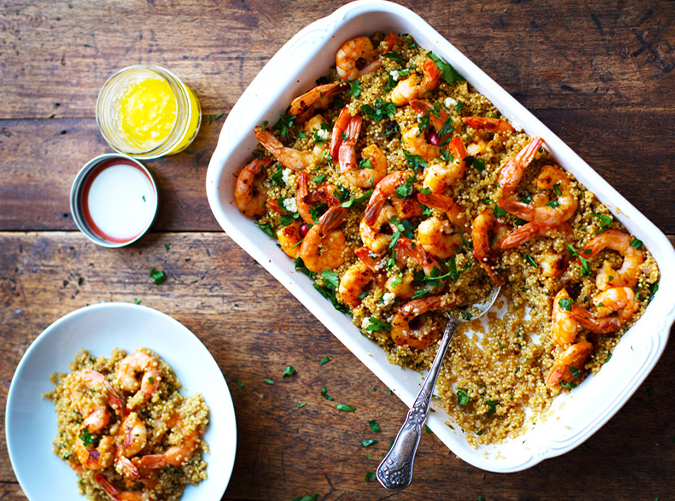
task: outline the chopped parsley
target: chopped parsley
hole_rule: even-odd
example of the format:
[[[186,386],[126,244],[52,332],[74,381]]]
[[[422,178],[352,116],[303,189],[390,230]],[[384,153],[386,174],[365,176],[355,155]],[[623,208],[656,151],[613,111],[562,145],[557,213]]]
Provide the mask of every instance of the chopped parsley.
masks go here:
[[[276,165],[277,169],[269,178],[270,183],[274,186],[282,186],[284,183],[283,176],[283,172],[284,168],[282,164],[278,163]]]
[[[313,286],[322,296],[330,301],[335,309],[344,313],[348,313],[350,310],[347,306],[338,302],[335,292],[335,288],[331,289],[332,285],[330,286],[323,286],[317,283],[314,283]],[[324,270],[323,274],[324,273],[329,270]]]
[[[165,246],[164,244],[166,251],[169,251],[171,246],[171,243],[165,243]]]
[[[424,428],[426,433],[430,433],[433,434],[433,432],[425,423]]]
[[[600,229],[595,233],[598,234],[608,229],[611,225],[614,219],[610,216],[602,214],[592,213],[592,217],[593,216],[599,219],[601,227],[600,228]]]
[[[426,161],[423,157],[411,153],[404,149],[403,148],[403,152],[407,162],[408,166],[416,172],[421,168],[426,168],[428,165]]]
[[[367,191],[363,194],[363,195],[346,201],[341,203],[341,207],[345,208],[349,208],[356,204],[360,204],[364,202],[369,199],[372,194],[373,190],[371,189]]]
[[[269,385],[273,385],[275,384],[273,380],[266,378],[263,379],[265,383]]]
[[[94,445],[99,441],[96,437],[96,436],[90,433],[88,429],[85,426],[78,438],[80,439],[85,447],[90,445]]]
[[[571,365],[569,365],[568,368],[572,374],[575,379],[579,377],[580,375],[580,369],[577,368]]]
[[[569,298],[561,298],[558,302],[559,305],[563,310],[570,311],[572,310],[573,301]]]
[[[591,275],[591,271],[590,262],[586,258],[582,257],[572,245],[573,244],[567,244],[568,250],[568,256],[571,260],[571,258],[576,257],[580,260],[581,266],[581,271],[580,269],[581,276]],[[584,249],[582,252],[590,254],[590,250]]]
[[[404,62],[400,54],[399,54],[395,52],[386,52],[388,53],[384,53],[380,56],[391,60],[397,63],[402,66],[404,65]]]
[[[322,174],[322,175],[317,176],[312,179],[312,182],[318,184],[323,182],[326,178],[326,174]]]
[[[643,242],[640,240],[634,237],[630,243],[631,247],[633,247],[636,249],[642,249],[643,245]]]
[[[327,356],[324,356],[320,362],[318,363],[321,365],[323,365],[329,362],[330,362],[331,359]]]
[[[293,120],[297,117],[293,116],[287,116],[281,115],[277,123],[274,128],[280,130],[281,137],[285,137],[289,132],[293,125]]]
[[[492,417],[496,409],[496,406],[501,402],[497,401],[491,400],[490,401],[486,401],[486,404],[489,408],[487,415],[488,417]]]
[[[524,254],[520,255],[529,263],[536,268],[540,267],[539,266],[532,256]]]
[[[365,447],[370,447],[368,446],[374,445],[378,443],[378,441],[373,439],[369,439],[365,440],[361,440],[361,444]]]
[[[262,231],[272,238],[276,240],[278,238],[277,237],[273,229],[269,223],[264,223],[254,222],[255,225],[259,227]]]
[[[482,159],[476,158],[473,163],[473,167],[480,172],[483,172],[485,168],[485,163]]]
[[[357,167],[358,170],[365,169],[373,169],[373,167],[370,159],[369,158],[365,158],[360,161],[360,162]]]
[[[284,369],[283,373],[283,377],[291,376],[297,373],[294,367],[292,366],[288,366]]]
[[[352,412],[356,410],[356,408],[352,406],[345,404],[338,404],[336,407],[337,410],[345,412]]]
[[[236,378],[233,382],[233,383],[242,388],[244,387],[244,383],[241,381],[237,379]]]
[[[462,101],[459,101],[456,106],[455,109],[457,114],[460,114],[464,104]]]
[[[331,270],[324,270],[321,272],[321,276],[325,285],[331,290],[336,290],[339,285],[339,277],[337,273]]]
[[[414,176],[410,176],[405,182],[405,183],[401,185],[396,188],[396,198],[403,199],[412,195],[413,189],[413,185],[416,180]]]
[[[137,305],[141,304],[141,300],[136,298],[134,298],[134,300],[133,300],[135,305]]]
[[[155,268],[153,267],[150,272],[149,277],[154,280],[155,285],[159,285],[161,284],[166,280],[167,276],[165,272],[163,271],[159,271]]]
[[[301,257],[298,257],[295,261],[295,270],[301,272],[306,275],[310,278],[314,278],[316,275],[316,273],[308,269],[305,265]]]
[[[457,394],[458,404],[462,406],[466,406],[472,398],[467,394],[468,390],[464,388],[458,388]]]
[[[357,79],[353,81],[348,81],[348,82],[350,86],[350,90],[346,92],[346,94],[350,94],[354,97],[358,97],[361,93],[361,85],[358,79]]]
[[[448,84],[453,85],[457,82],[461,81],[465,81],[465,78],[460,75],[451,65],[442,59],[435,55],[430,51],[427,54],[428,57],[432,59],[438,68],[442,73],[442,77]]]
[[[299,403],[295,406],[298,408],[301,408],[307,405],[307,403],[305,402],[301,403]]]
[[[571,389],[576,388],[577,386],[577,384],[573,382],[570,383],[563,381],[561,383],[560,381],[560,386],[564,388]]]
[[[365,481],[366,483],[370,483],[371,481],[376,479],[376,475],[373,472],[367,471],[365,477]]]
[[[369,331],[386,331],[388,332],[392,330],[392,326],[386,322],[380,320],[374,317],[368,318],[369,324],[364,330]]]
[[[327,391],[324,385],[322,385],[321,396],[325,399],[329,401],[333,401],[334,399],[334,398],[328,395],[327,392]]]
[[[361,106],[360,108],[371,120],[378,122],[383,120],[386,118],[393,119],[395,113],[397,109],[396,105],[394,103],[385,101],[379,96],[374,103],[374,107],[367,104]]]
[[[380,426],[378,422],[374,420],[369,420],[368,423],[372,432],[380,432],[381,430]]]

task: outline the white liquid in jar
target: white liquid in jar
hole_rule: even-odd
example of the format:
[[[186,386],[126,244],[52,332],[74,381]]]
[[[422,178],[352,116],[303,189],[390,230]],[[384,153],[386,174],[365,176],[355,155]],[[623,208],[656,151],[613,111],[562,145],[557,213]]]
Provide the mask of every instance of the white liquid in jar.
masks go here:
[[[107,166],[95,175],[84,197],[85,213],[88,217],[88,224],[97,235],[105,240],[121,242],[133,239],[143,233],[154,217],[157,203],[155,191],[150,181],[144,172],[135,166],[120,163]]]

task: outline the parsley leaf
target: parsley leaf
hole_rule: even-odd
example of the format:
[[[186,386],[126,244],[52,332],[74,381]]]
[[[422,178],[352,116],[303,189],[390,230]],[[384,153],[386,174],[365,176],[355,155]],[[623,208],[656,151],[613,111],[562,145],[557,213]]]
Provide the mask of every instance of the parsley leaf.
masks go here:
[[[296,117],[293,115],[288,117],[281,115],[277,123],[274,128],[280,130],[281,137],[285,137],[289,132],[293,125],[293,121]]]
[[[453,85],[457,82],[461,81],[465,81],[465,78],[460,75],[451,65],[442,59],[435,55],[430,51],[427,54],[428,57],[432,59],[438,68],[442,73],[442,77],[448,84]]]
[[[410,176],[405,182],[405,183],[401,185],[396,188],[396,198],[403,199],[412,195],[413,189],[413,185],[416,180],[414,176]]]
[[[540,267],[539,266],[532,256],[524,254],[520,255],[529,263],[536,268]]]
[[[371,323],[363,330],[370,331],[386,331],[388,332],[392,330],[392,326],[386,322],[380,320],[374,317],[371,317],[367,320]]]
[[[381,430],[380,426],[378,422],[374,420],[369,420],[368,423],[372,432],[380,432]]]
[[[558,302],[559,305],[563,310],[570,311],[572,310],[573,301],[569,298],[561,298]]]
[[[350,94],[354,97],[358,97],[360,95],[361,91],[361,85],[358,79],[357,79],[353,81],[348,81],[348,82],[350,86],[350,90],[345,93]]]
[[[360,108],[371,120],[378,122],[383,120],[386,118],[393,119],[397,109],[396,105],[394,103],[385,101],[379,96],[374,103],[374,107],[367,104],[362,105]]]
[[[409,167],[417,173],[420,167],[425,168],[428,166],[426,160],[422,157],[418,155],[413,154],[404,149],[403,148],[403,152]]]
[[[293,366],[288,366],[284,369],[283,373],[283,377],[291,376],[297,373]]]
[[[320,362],[320,363],[318,364],[323,365],[329,362],[330,360],[330,358],[328,356],[324,356]]]
[[[356,408],[352,406],[345,404],[339,404],[336,406],[337,410],[345,412],[352,412],[356,410]]]
[[[339,278],[337,273],[331,270],[324,270],[321,272],[321,276],[324,282],[329,289],[334,291],[338,288],[339,284]]]
[[[630,246],[635,248],[639,250],[640,249],[643,247],[643,242],[640,240],[634,237],[630,243]]]
[[[391,60],[397,63],[402,66],[404,65],[404,62],[400,54],[399,54],[395,52],[386,52],[388,53],[384,53],[380,56]]]
[[[334,398],[327,394],[327,391],[324,385],[322,385],[321,396],[325,399],[329,401],[333,401],[334,399]]]
[[[85,447],[87,446],[96,444],[99,440],[97,439],[95,435],[89,432],[88,428],[84,427],[78,438],[80,439]]]
[[[472,398],[467,394],[468,390],[463,388],[458,388],[457,394],[458,404],[462,406],[466,406]]]
[[[356,204],[360,204],[364,202],[369,199],[373,192],[373,191],[374,190],[370,189],[361,196],[359,197],[354,198],[342,203],[341,207],[345,208],[349,208]]]
[[[322,174],[322,175],[317,176],[312,179],[312,182],[318,184],[323,182],[326,178],[326,174]]]
[[[596,234],[598,234],[608,229],[611,225],[614,219],[610,216],[603,214],[592,213],[592,217],[593,216],[599,219],[601,227],[597,232],[596,230]]]
[[[306,275],[310,278],[314,278],[316,275],[316,273],[308,269],[305,265],[301,257],[298,257],[295,261],[295,270],[301,272]]]
[[[365,440],[361,440],[361,444],[365,447],[370,447],[368,446],[374,445],[378,443],[378,441],[373,439],[369,439]]]
[[[284,168],[282,164],[278,163],[276,165],[277,169],[269,178],[270,183],[274,186],[280,186],[284,185],[283,176],[283,172]]]
[[[561,387],[565,388],[572,389],[577,387],[577,384],[572,382],[570,383],[564,382],[566,381],[561,381],[560,384]]]
[[[255,222],[254,224],[259,227],[262,231],[272,238],[276,240],[277,236],[269,223],[263,223]]]
[[[495,401],[489,400],[491,401],[486,401],[486,404],[489,408],[487,415],[487,417],[492,417],[496,409],[496,406],[501,402],[497,401]]]
[[[155,268],[153,267],[150,272],[149,277],[154,280],[155,285],[159,285],[161,284],[166,280],[167,276],[165,272],[163,271],[159,271]]]

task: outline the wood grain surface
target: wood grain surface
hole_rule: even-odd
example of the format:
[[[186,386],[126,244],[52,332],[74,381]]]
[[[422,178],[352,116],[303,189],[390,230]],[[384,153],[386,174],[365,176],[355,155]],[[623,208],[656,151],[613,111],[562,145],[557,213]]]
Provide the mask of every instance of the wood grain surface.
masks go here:
[[[279,48],[301,28],[332,11],[344,2],[236,0],[116,0],[10,0],[0,4],[0,334],[4,348],[0,357],[0,405],[3,431],[5,402],[13,373],[23,353],[44,328],[71,310],[103,301],[140,302],[169,314],[192,330],[213,354],[229,384],[237,414],[238,448],[233,477],[223,500],[290,500],[317,493],[319,500],[507,500],[675,500],[675,348],[670,343],[653,372],[626,405],[582,447],[519,474],[493,474],[476,469],[455,457],[432,433],[423,436],[412,487],[393,495],[365,476],[376,469],[407,408],[279,284],[218,228],[208,206],[204,189],[207,166],[225,117],[250,81]],[[672,193],[675,166],[675,2],[658,0],[495,1],[480,3],[466,0],[426,2],[408,0],[401,3],[419,14],[553,130],[675,242],[675,200]],[[93,112],[100,85],[115,71],[135,63],[163,65],[179,75],[199,96],[206,116],[195,143],[179,155],[145,163],[158,180],[163,201],[162,213],[152,232],[130,247],[114,250],[97,247],[76,230],[67,200],[76,171],[90,158],[110,150],[99,135]],[[3,438],[0,442],[0,500],[25,499],[13,473]],[[167,271],[168,281],[156,287],[148,275],[152,267]],[[354,413],[337,412],[335,402],[353,405]],[[371,433],[368,420],[378,420],[383,431]],[[335,401],[330,403],[319,395],[323,384]],[[298,374],[283,379],[282,372],[290,364]],[[379,443],[365,448],[360,440],[374,438]]]

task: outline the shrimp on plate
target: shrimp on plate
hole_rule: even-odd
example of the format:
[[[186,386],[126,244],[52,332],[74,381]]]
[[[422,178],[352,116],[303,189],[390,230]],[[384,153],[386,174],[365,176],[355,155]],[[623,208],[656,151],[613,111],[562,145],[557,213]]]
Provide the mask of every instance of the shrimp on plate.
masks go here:
[[[117,382],[118,387],[127,392],[135,393],[127,401],[126,407],[130,410],[135,410],[150,400],[156,392],[161,381],[161,376],[159,370],[159,363],[156,358],[142,351],[137,351],[121,360],[118,366],[116,374]]]
[[[256,137],[262,146],[279,162],[285,167],[291,170],[300,171],[309,169],[315,164],[318,159],[313,151],[303,151],[284,146],[272,133],[260,126],[256,126],[254,130]]]
[[[353,81],[357,79],[362,75],[376,71],[383,65],[379,57],[383,53],[389,52],[395,43],[396,35],[392,31],[384,40],[385,45],[382,50],[375,49],[369,37],[363,36],[352,39],[344,43],[340,48],[336,54],[336,68],[339,76],[344,80]],[[364,60],[367,64],[360,68],[356,65],[360,60]]]
[[[455,301],[445,296],[436,295],[410,301],[400,308],[394,316],[391,323],[392,328],[390,332],[391,339],[399,346],[406,346],[416,350],[422,350],[434,344],[440,337],[444,324],[435,319],[427,318],[419,318],[425,313],[454,305]]]
[[[488,274],[496,285],[502,285],[506,282],[496,269],[496,259],[494,252],[500,248],[499,234],[503,232],[503,225],[500,224],[490,210],[485,210],[474,219],[472,228],[473,252],[475,258]],[[490,232],[497,233],[494,244],[491,244]]]
[[[365,147],[361,152],[363,160],[359,166],[342,174],[352,186],[360,188],[371,188],[378,184],[387,174],[387,161],[384,153],[376,144],[372,144]]]
[[[513,158],[507,161],[505,165],[500,169],[498,180],[499,185],[502,187],[503,197],[508,198],[512,197],[526,169],[534,159],[539,149],[543,143],[543,138],[535,137]]]
[[[432,163],[425,171],[424,185],[428,187],[435,193],[443,193],[458,181],[464,177],[466,168],[466,160],[468,153],[460,137],[456,135],[449,143],[448,148],[452,154],[453,160],[447,163],[441,162]]]

